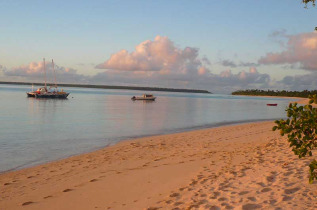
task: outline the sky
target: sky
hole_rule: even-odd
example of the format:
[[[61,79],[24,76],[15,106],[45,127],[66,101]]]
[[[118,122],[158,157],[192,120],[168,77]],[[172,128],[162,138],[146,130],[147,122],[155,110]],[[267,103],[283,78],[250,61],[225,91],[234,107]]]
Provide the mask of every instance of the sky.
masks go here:
[[[84,1],[80,0],[72,1],[0,0],[0,81],[17,81],[40,82],[44,80],[43,59],[45,57],[48,76],[48,81],[53,81],[51,59],[54,59],[58,83],[65,83],[144,86],[204,89],[216,93],[229,93],[235,90],[256,88],[261,89],[312,90],[317,88],[317,31],[313,31],[317,25],[317,8],[309,5],[307,10],[301,0],[274,0],[256,1],[252,0],[230,1],[203,0],[193,1],[186,0],[108,1],[102,0]]]

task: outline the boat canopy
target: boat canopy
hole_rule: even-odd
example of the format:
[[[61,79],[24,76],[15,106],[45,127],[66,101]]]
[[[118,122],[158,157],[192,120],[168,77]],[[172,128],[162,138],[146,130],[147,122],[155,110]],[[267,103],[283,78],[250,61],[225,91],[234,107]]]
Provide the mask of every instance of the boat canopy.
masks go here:
[[[43,93],[47,92],[47,89],[44,87],[40,87],[42,88],[38,88],[37,91],[38,92]]]

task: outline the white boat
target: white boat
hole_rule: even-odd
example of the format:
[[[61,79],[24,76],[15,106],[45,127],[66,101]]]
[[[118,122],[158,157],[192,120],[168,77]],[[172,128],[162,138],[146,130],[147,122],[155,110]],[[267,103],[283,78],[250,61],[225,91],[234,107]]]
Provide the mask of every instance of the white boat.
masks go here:
[[[46,81],[46,74],[45,63],[45,59],[43,59],[43,64],[45,79],[45,86],[43,87],[38,88],[36,91],[33,91],[33,84],[32,86],[32,90],[31,92],[27,92],[27,96],[29,97],[42,98],[58,98],[65,99],[68,97],[69,93],[63,91],[63,89],[62,88],[60,92],[57,87],[55,72],[53,59],[52,61],[52,65],[54,72],[55,85],[50,87],[49,89],[47,88]],[[53,90],[52,88],[53,86]]]
[[[155,97],[151,94],[144,94],[141,96],[134,96],[130,99],[133,100],[146,100],[153,101],[157,98]]]

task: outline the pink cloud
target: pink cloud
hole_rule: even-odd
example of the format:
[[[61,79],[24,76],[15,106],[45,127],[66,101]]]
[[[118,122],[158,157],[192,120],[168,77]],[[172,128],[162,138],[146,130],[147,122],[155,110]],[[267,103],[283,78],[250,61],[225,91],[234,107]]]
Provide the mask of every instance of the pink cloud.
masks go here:
[[[256,68],[253,67],[248,70],[234,73],[229,69],[218,74],[209,73],[202,66],[199,70],[199,74],[195,75],[185,74],[176,74],[172,72],[171,74],[161,74],[157,72],[123,71],[108,70],[104,72],[101,72],[91,78],[92,82],[100,84],[104,83],[109,84],[129,85],[166,87],[181,88],[189,88],[206,89],[213,92],[224,93],[229,93],[234,90],[241,89],[245,89],[262,88],[266,89],[269,87],[271,80],[269,75],[259,73]]]
[[[207,73],[207,69],[204,67],[200,67],[198,70],[198,74],[201,75],[205,75]]]
[[[5,74],[9,76],[35,76],[35,77],[39,76],[44,75],[43,70],[43,62],[31,62],[30,64],[12,68],[10,71],[6,71],[6,73]]]
[[[24,65],[10,69],[5,69],[4,71],[4,75],[9,77],[11,76],[16,77],[20,77],[28,79],[35,81],[44,81],[44,65],[42,61],[38,62],[32,62],[27,65]],[[72,82],[76,81],[79,82],[83,82],[88,78],[85,76],[77,73],[77,70],[70,68],[61,67],[57,65],[55,65],[56,76],[59,83],[60,82]],[[54,79],[52,65],[50,62],[47,62],[45,66],[46,67],[47,81],[51,83]]]
[[[257,74],[258,72],[256,68],[254,67],[250,67],[249,72],[252,73]]]
[[[305,33],[296,35],[288,36],[288,40],[286,50],[282,52],[278,53],[269,53],[265,56],[259,59],[259,63],[264,64],[294,64],[299,63],[303,69],[310,70],[317,70],[317,35],[316,31],[311,33]]]
[[[219,74],[219,77],[224,78],[236,78],[234,79],[242,81],[245,80],[256,81],[257,77],[262,75],[261,74],[260,75],[255,67],[251,67],[249,70],[249,72],[244,71],[244,70],[235,74],[232,73],[231,70],[227,70],[223,71]]]
[[[220,74],[220,77],[227,78],[232,77],[232,73],[231,70],[224,70],[226,71],[222,71]]]
[[[198,58],[199,54],[199,50],[197,48],[187,47],[183,49],[176,47],[172,41],[167,37],[160,36],[156,36],[154,40],[155,41],[147,40],[136,46],[134,51],[130,53],[126,50],[122,50],[112,55],[109,59],[95,67],[101,69],[106,69],[126,71],[153,71],[158,72],[162,75],[171,74],[190,74],[203,75],[209,70],[202,65],[202,60]]]
[[[189,71],[186,73],[180,73],[172,70],[165,74],[160,71],[128,71],[108,70],[99,73],[93,76],[82,75],[77,73],[75,69],[56,66],[58,83],[83,83],[96,84],[119,85],[144,86],[168,87],[177,88],[191,88],[206,89],[213,92],[224,93],[229,93],[234,90],[238,89],[255,88],[267,88],[270,82],[270,76],[266,74],[262,74],[257,71],[256,68],[250,68],[249,71],[244,71],[233,73],[229,70],[216,74],[210,73],[205,67],[191,63],[187,68],[194,67],[196,73]],[[32,62],[30,64],[9,69],[4,68],[0,69],[0,76],[2,71],[6,81],[12,81],[12,77],[16,81],[43,82],[44,77],[43,72],[43,66],[42,62]],[[48,73],[48,83],[53,82],[53,75]],[[47,73],[52,72],[51,66],[48,62],[47,66]]]

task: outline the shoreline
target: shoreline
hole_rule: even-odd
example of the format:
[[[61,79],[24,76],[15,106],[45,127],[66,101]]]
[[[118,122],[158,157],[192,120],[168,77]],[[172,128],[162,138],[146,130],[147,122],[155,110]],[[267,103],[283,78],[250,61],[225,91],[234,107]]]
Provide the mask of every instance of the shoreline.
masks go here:
[[[181,208],[240,208],[244,209],[265,208],[275,208],[279,207],[296,209],[317,208],[315,184],[308,185],[308,170],[307,164],[310,159],[306,158],[300,160],[293,154],[288,146],[285,138],[279,136],[278,132],[271,131],[274,122],[258,122],[239,125],[231,125],[164,135],[146,137],[124,141],[103,149],[32,167],[0,174],[0,208],[12,209],[129,209],[160,208],[164,209]]]
[[[251,95],[237,95],[235,96],[240,96],[255,97],[270,98],[279,98],[284,99],[282,98],[287,99],[294,99],[294,101],[289,102],[291,103],[297,103],[301,105],[305,105],[308,104],[308,103],[310,99],[308,98],[296,97],[280,96],[267,96]],[[317,105],[312,105],[316,107]]]
[[[40,160],[35,160],[30,163],[20,165],[8,170],[2,171],[0,171],[0,176],[5,173],[12,172],[29,168],[35,167],[41,165],[48,164],[54,162],[81,155],[94,152],[103,149],[113,146],[121,142],[129,141],[148,137],[154,137],[164,135],[175,134],[193,131],[200,130],[216,128],[228,126],[241,125],[251,123],[264,122],[278,120],[278,118],[274,119],[264,119],[246,120],[234,121],[230,121],[219,123],[206,124],[204,125],[190,127],[174,129],[172,130],[168,130],[162,133],[156,133],[145,135],[134,136],[124,137],[118,138],[115,143],[111,144],[109,144],[95,148],[82,153],[73,154],[66,156],[53,160],[49,160],[41,162],[38,161]],[[35,164],[31,164],[34,163],[35,161]]]
[[[296,97],[282,96],[267,96],[253,95],[232,95],[235,96],[242,96],[251,97],[255,97],[270,98],[279,98],[284,99],[282,98],[289,99],[297,99],[299,100],[306,99],[308,98]]]

